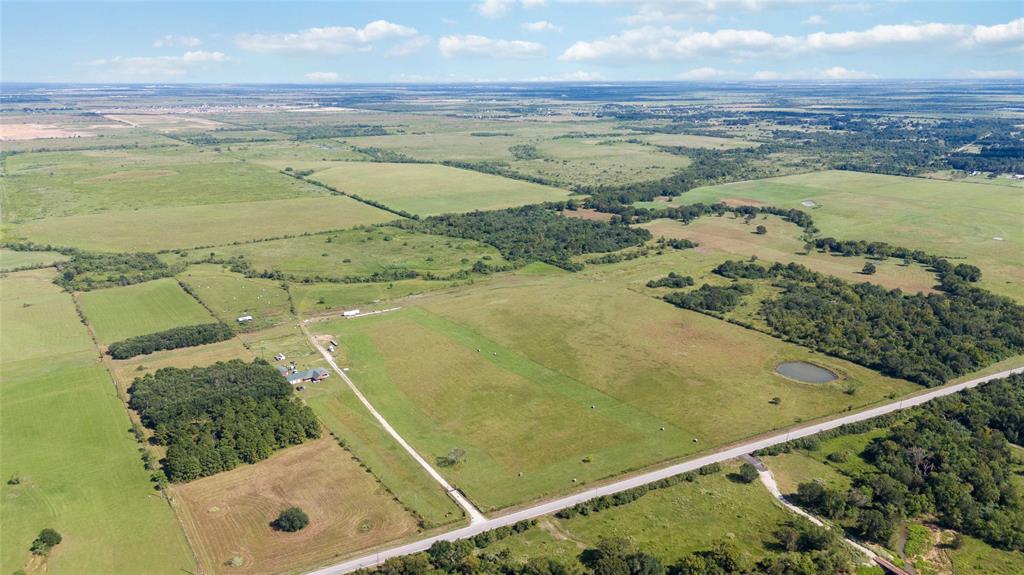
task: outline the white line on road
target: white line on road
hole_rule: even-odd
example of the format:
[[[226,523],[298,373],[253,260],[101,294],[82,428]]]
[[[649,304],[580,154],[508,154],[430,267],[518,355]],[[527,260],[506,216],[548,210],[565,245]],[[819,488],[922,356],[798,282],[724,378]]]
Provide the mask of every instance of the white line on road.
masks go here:
[[[338,375],[345,381],[347,385],[355,395],[395,441],[401,445],[419,465],[423,467],[434,480],[442,486],[449,496],[459,504],[470,518],[470,524],[474,525],[486,522],[484,515],[459,491],[450,484],[417,452],[401,436],[373,406],[352,381],[336,363],[333,358],[310,333],[303,322],[300,326],[310,342],[324,358]]]
[[[394,547],[312,571],[307,575],[341,575],[363,568],[373,567],[390,558],[426,550],[436,541],[463,539],[500,527],[550,514],[596,497],[613,494],[697,469],[706,465],[722,462],[769,447],[853,423],[870,419],[922,404],[937,398],[975,387],[988,381],[1024,372],[1023,366],[957,384],[953,384],[930,390],[915,396],[827,421],[810,424],[768,437],[749,441],[719,450],[708,455],[603,485],[502,516],[474,522],[466,527]],[[377,413],[350,381],[342,374],[352,389],[374,415],[390,430],[390,426]],[[436,474],[413,450],[406,448],[434,475]],[[393,430],[392,435],[404,446],[408,446]],[[324,354],[335,370],[342,373],[328,356]],[[322,348],[311,338],[315,346],[323,353]],[[437,474],[435,479],[443,481]]]

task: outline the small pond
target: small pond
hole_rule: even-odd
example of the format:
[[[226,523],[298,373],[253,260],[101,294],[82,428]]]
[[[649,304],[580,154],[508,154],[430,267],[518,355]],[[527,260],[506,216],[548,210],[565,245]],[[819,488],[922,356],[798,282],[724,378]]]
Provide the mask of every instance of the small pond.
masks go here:
[[[786,377],[807,383],[824,383],[836,380],[839,377],[834,373],[828,370],[813,364],[805,362],[784,362],[777,366],[776,371]]]

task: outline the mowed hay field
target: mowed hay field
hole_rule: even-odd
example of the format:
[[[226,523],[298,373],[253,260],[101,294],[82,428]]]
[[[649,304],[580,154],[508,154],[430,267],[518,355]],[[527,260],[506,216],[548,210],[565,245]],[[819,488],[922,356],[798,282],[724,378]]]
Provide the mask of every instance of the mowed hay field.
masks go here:
[[[650,491],[638,500],[586,516],[579,515],[570,519],[560,519],[550,516],[542,518],[536,528],[493,544],[487,551],[495,554],[507,550],[513,557],[523,560],[539,556],[555,557],[567,561],[576,559],[584,547],[594,548],[602,538],[624,538],[634,543],[636,547],[656,556],[667,566],[684,554],[711,549],[724,542],[733,546],[752,559],[766,555],[763,543],[778,526],[792,517],[776,501],[758,481],[746,485],[729,479],[728,474],[738,472],[738,462],[727,462],[720,473],[699,477],[693,482],[682,482],[671,487]]]
[[[192,555],[172,510],[153,488],[139,456],[127,413],[105,369],[97,360],[98,353],[76,313],[71,297],[52,284],[53,270],[12,273],[0,280],[0,358],[0,384],[4,398],[0,410],[0,475],[5,479],[0,488],[0,566],[6,574],[20,569],[55,574],[104,573],[169,574],[195,570]],[[45,561],[30,559],[29,546],[42,528],[55,528],[65,538]],[[21,478],[18,486],[6,483],[13,474]]]
[[[267,460],[174,487],[183,520],[205,573],[296,573],[340,558],[346,555],[414,534],[417,530],[416,520],[330,436],[280,451]],[[278,532],[269,526],[281,510],[297,505],[309,515],[310,525],[297,533]],[[244,562],[238,567],[225,564],[235,556]]]
[[[748,225],[741,219],[727,215],[720,217],[702,217],[688,224],[674,220],[660,219],[638,226],[648,229],[655,238],[661,237],[690,240],[699,244],[695,253],[719,256],[724,254],[736,259],[744,259],[754,256],[761,260],[783,263],[795,262],[816,271],[856,283],[868,281],[890,289],[898,288],[908,293],[931,292],[938,281],[934,274],[919,264],[904,265],[902,260],[891,258],[882,261],[860,257],[847,257],[825,254],[813,250],[808,254],[803,251],[804,242],[799,239],[802,229],[775,216],[759,217]],[[869,260],[878,269],[874,275],[865,275],[860,272]],[[757,225],[764,225],[768,231],[763,235],[754,233]]]
[[[485,509],[497,509],[576,487],[584,483],[693,453],[798,422],[877,402],[891,393],[905,394],[918,387],[706,316],[677,309],[648,296],[625,289],[622,283],[575,275],[516,275],[496,278],[489,283],[424,295],[401,310],[387,315],[314,325],[317,331],[339,337],[340,359],[372,402],[427,458],[442,457],[455,448],[465,451],[465,461],[440,470]],[[776,364],[791,360],[813,361],[843,375],[838,382],[822,385],[799,384],[774,374]],[[773,397],[781,398],[780,406],[768,404]],[[843,393],[848,386],[857,390],[853,396]]]
[[[424,216],[445,213],[496,209],[564,199],[569,194],[565,190],[497,176],[432,164],[409,164],[350,162],[314,174],[312,178],[342,191],[379,202],[389,207]]]
[[[883,241],[951,258],[960,258],[981,268],[984,275],[981,285],[993,292],[1024,300],[1024,193],[1009,187],[838,171],[827,171],[771,179],[742,182],[692,190],[679,200],[687,203],[712,202],[737,198],[750,199],[781,207],[803,209],[812,215],[823,236],[854,240]],[[821,207],[811,208],[801,204],[805,201],[812,201]]]
[[[152,251],[213,245],[345,228],[386,222],[398,219],[395,215],[349,198],[338,196],[330,196],[145,209],[50,218],[9,226],[5,231],[5,240],[24,239],[40,243],[67,245],[98,251]]]
[[[131,337],[153,333],[177,327],[207,323],[215,321],[206,309],[182,289],[174,279],[163,278],[138,284],[84,292],[78,295],[79,301],[87,320],[101,343],[108,344]]]
[[[291,317],[288,291],[283,288],[281,282],[259,278],[249,278],[214,264],[203,264],[191,266],[177,276],[220,320],[241,330],[252,330],[273,325]],[[250,315],[254,317],[250,323],[238,324],[236,319],[245,315]]]

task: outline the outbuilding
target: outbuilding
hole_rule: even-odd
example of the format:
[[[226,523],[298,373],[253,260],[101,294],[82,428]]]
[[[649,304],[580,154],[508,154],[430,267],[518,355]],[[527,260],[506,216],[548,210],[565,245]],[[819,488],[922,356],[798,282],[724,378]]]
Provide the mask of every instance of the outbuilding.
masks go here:
[[[357,309],[352,309],[354,310],[349,310],[342,313],[343,317],[354,317],[359,315],[361,310]]]
[[[253,317],[250,315],[244,315],[246,316],[241,316],[237,318],[237,322],[240,323],[245,323],[249,322],[253,320]]]

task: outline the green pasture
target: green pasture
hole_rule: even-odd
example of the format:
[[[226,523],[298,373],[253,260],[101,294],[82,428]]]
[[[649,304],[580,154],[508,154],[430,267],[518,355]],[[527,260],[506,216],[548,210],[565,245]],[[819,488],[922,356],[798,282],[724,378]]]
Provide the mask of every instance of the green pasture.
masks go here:
[[[690,160],[686,157],[667,153],[654,146],[626,142],[619,139],[587,138],[563,138],[535,142],[536,147],[543,157],[539,159],[514,161],[510,164],[519,172],[552,180],[564,186],[587,185],[622,185],[639,181],[661,179],[690,164]]]
[[[641,140],[660,146],[676,146],[694,148],[702,148],[722,150],[727,150],[739,148],[751,148],[760,146],[760,143],[736,138],[730,138],[685,134],[655,133],[641,136]]]
[[[406,164],[350,162],[317,173],[313,178],[347,193],[356,194],[394,208],[422,215],[495,209],[563,199],[569,194],[564,190],[472,171],[431,164]]]
[[[415,233],[391,227],[368,227],[328,233],[247,244],[195,250],[190,253],[190,259],[208,257],[212,252],[217,258],[244,257],[256,271],[276,271],[302,278],[360,276],[399,270],[411,270],[424,274],[429,273],[443,276],[469,269],[479,260],[492,265],[506,264],[497,249],[476,241]]]
[[[633,542],[637,548],[656,556],[666,565],[691,552],[711,549],[722,543],[735,547],[750,558],[760,558],[766,554],[764,544],[770,541],[772,532],[791,517],[774,499],[759,482],[744,484],[731,480],[727,475],[738,470],[738,463],[726,463],[721,473],[697,477],[694,482],[683,482],[667,488],[651,491],[636,501],[586,516],[579,515],[571,519],[542,518],[538,526],[525,533],[497,542],[488,548],[488,552],[507,551],[520,560],[545,556],[568,561],[575,559],[583,547],[595,547],[602,538],[624,538]]]
[[[630,289],[628,280],[605,274],[583,275],[512,274],[477,285],[421,296],[399,311],[376,317],[316,324],[317,332],[334,334],[342,344],[339,352],[356,382],[378,408],[422,453],[438,458],[454,448],[465,450],[466,461],[441,471],[484,508],[496,509],[578,487],[583,483],[619,474],[804,421],[881,401],[890,393],[905,394],[917,387],[706,316],[678,309]],[[839,382],[822,385],[799,384],[774,374],[775,365],[788,360],[814,361],[843,375]],[[774,397],[782,398],[779,406],[768,403]]]
[[[130,286],[109,288],[80,293],[78,297],[83,312],[99,341],[106,344],[132,337],[162,331],[176,327],[214,322],[209,312],[192,297],[186,293],[174,279],[164,278]]]
[[[326,195],[322,189],[281,174],[269,167],[218,158],[215,153],[180,155],[191,158],[192,163],[145,151],[138,154],[89,154],[85,153],[41,154],[39,158],[25,157],[9,162],[5,186],[6,222],[20,222],[45,218],[178,206],[222,204]],[[229,211],[231,206],[218,206],[222,210]]]
[[[213,245],[336,229],[386,222],[398,218],[393,214],[345,197],[329,196],[237,203],[155,208],[71,216],[34,221],[6,228],[5,239],[25,239],[37,242],[71,246],[100,251],[150,251]]]
[[[0,280],[0,323],[4,336],[0,342],[3,401],[0,405],[0,443],[3,453],[0,469],[4,482],[0,487],[0,532],[0,565],[6,574],[30,565],[29,545],[43,527],[58,529],[64,539],[44,563],[31,562],[39,573],[178,573],[195,569],[192,554],[169,506],[153,488],[138,453],[127,413],[104,367],[96,361],[98,353],[78,318],[70,296],[52,284],[52,270],[13,273]],[[6,482],[14,474],[21,480],[16,486]]]
[[[781,207],[804,209],[812,215],[823,236],[832,236],[840,239],[879,240],[971,263],[980,267],[984,274],[982,285],[991,291],[1024,301],[1024,236],[1021,224],[1024,219],[1024,195],[1010,187],[838,171],[826,171],[785,177],[735,183],[692,190],[677,200],[687,203],[712,202],[725,199],[758,201]],[[802,205],[807,200],[819,206],[815,208]]]
[[[372,303],[378,301],[383,302],[462,284],[466,280],[453,282],[414,279],[391,282],[365,283],[292,283],[289,288],[298,314],[307,315]]]
[[[69,259],[69,257],[57,252],[45,251],[16,251],[5,248],[0,248],[0,271],[8,271],[26,267],[47,266]]]
[[[251,330],[276,324],[291,318],[290,306],[287,292],[282,287],[281,282],[258,278],[247,278],[241,274],[235,273],[214,264],[193,265],[177,276],[181,281],[190,287],[195,294],[220,320],[241,330]],[[245,324],[237,324],[237,318],[246,315],[254,316],[252,322]]]

